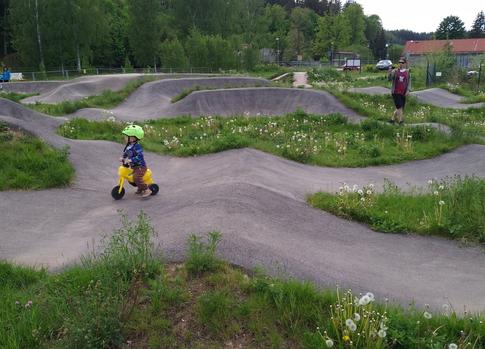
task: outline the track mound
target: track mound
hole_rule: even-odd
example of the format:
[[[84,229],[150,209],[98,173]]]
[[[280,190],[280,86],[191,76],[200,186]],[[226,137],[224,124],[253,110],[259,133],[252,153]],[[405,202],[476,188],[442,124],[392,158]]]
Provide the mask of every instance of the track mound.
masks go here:
[[[141,74],[126,74],[122,75],[91,76],[75,79],[67,83],[63,83],[40,95],[26,98],[21,102],[28,104],[38,102],[53,104],[65,101],[72,101],[81,99],[88,96],[99,94],[105,90],[111,90],[116,91],[120,90],[129,82],[144,76]]]
[[[192,89],[198,86],[201,88],[223,88],[247,86],[267,86],[269,81],[259,78],[235,77],[218,77],[214,78],[198,78],[166,79],[147,83],[143,85],[135,91],[121,104],[117,107],[109,111],[101,109],[92,108],[82,109],[71,115],[77,117],[85,117],[91,119],[102,119],[111,114],[120,119],[125,120],[142,120],[167,116],[179,115],[170,113],[172,106],[171,99],[186,90]],[[186,98],[177,103],[185,103]],[[188,114],[196,115],[192,113],[185,113]]]
[[[362,119],[358,114],[346,107],[334,97],[328,93],[323,91],[283,88],[244,88],[240,89],[235,89],[208,91],[201,91],[195,92],[183,100],[173,105],[164,112],[165,116],[184,115],[219,115],[226,116],[247,114],[245,115],[281,115],[301,109],[308,113],[315,114],[321,114],[340,113],[347,116],[353,121],[359,121]]]

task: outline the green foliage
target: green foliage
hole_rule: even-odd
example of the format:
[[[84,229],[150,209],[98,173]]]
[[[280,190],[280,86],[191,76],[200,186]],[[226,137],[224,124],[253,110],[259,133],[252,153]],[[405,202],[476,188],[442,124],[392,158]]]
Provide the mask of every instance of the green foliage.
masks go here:
[[[162,119],[151,121],[144,125],[145,137],[143,142],[145,149],[162,153],[180,156],[191,156],[250,146],[268,152],[300,162],[328,166],[347,166],[356,167],[399,162],[433,156],[452,149],[464,141],[458,136],[448,137],[431,128],[415,132],[411,126],[399,130],[390,125],[374,121],[365,122],[360,125],[347,124],[345,118],[339,115],[317,116],[300,111],[281,117],[235,117],[231,118],[215,117]],[[100,122],[75,119],[61,126],[60,133],[67,137],[79,139],[93,139],[120,140],[118,135],[124,124],[116,122]],[[419,139],[412,139],[414,131]],[[388,110],[392,110],[390,100]]]
[[[24,289],[39,281],[43,279],[47,276],[46,270],[42,269],[40,270],[36,270],[31,268],[13,265],[1,260],[0,261],[0,283],[1,287],[5,289],[9,288],[14,289]]]
[[[160,2],[156,0],[128,0],[128,10],[130,20],[128,29],[130,46],[132,48],[136,62],[141,66],[152,66],[158,55],[159,42],[161,34],[160,12],[161,14]]]
[[[365,45],[366,43],[365,30],[366,26],[365,19],[362,6],[357,3],[348,3],[345,7],[342,13],[345,18],[346,18],[350,28],[350,45]]]
[[[217,232],[210,232],[207,236],[207,242],[205,242],[199,237],[193,234],[190,236],[187,253],[187,259],[185,263],[185,266],[189,275],[196,277],[202,275],[203,273],[215,271],[220,266],[220,262],[216,257],[216,248],[220,241],[221,234]]]
[[[64,186],[69,184],[74,175],[74,170],[69,161],[69,152],[67,148],[60,150],[53,149],[40,140],[15,132],[11,131],[8,127],[0,125],[0,140],[2,141],[3,159],[0,163],[0,175],[2,179],[0,182],[0,190],[23,189],[43,189]]]
[[[38,93],[30,93],[32,94],[24,93],[8,92],[4,91],[0,91],[0,98],[5,98],[13,101],[18,103],[21,100],[28,97],[38,95]]]
[[[146,216],[142,213],[135,224],[123,219],[124,226],[116,232],[112,240],[108,239],[101,245],[99,254],[85,257],[81,265],[71,266],[59,274],[46,275],[45,271],[38,271],[12,266],[5,263],[0,264],[0,295],[0,347],[5,348],[38,348],[51,347],[74,348],[106,348],[119,347],[122,342],[122,321],[132,310],[137,301],[139,285],[145,277],[149,276],[150,266],[159,268],[160,263],[154,260],[153,244],[150,239],[153,229],[148,224]]]
[[[123,67],[124,72],[128,73],[133,72],[133,66],[128,56],[126,56],[125,59]]]
[[[174,68],[182,70],[186,69],[189,65],[188,60],[183,47],[179,40],[175,38],[174,40],[167,40],[163,42],[160,51],[160,58],[162,66],[166,68]]]
[[[469,33],[469,37],[472,38],[485,38],[485,16],[484,11],[480,11],[474,21],[472,25],[472,27]]]
[[[257,271],[253,277],[220,261],[217,268],[208,270],[198,278],[187,277],[186,269],[177,264],[162,269],[162,263],[156,260],[150,236],[153,229],[142,212],[134,223],[122,216],[122,226],[111,239],[107,238],[100,247],[99,253],[86,257],[81,265],[69,267],[59,273],[53,274],[0,262],[0,347],[5,348],[110,348],[127,346],[158,348],[192,347],[197,348],[224,348],[229,342],[242,341],[258,348],[304,348],[347,347],[351,339],[358,348],[373,349],[383,347],[416,348],[444,348],[454,342],[461,348],[477,349],[483,347],[484,317],[478,314],[459,315],[447,304],[441,310],[411,307],[405,309],[374,298],[372,292],[357,296],[348,291],[319,290],[311,283],[271,278]],[[127,262],[122,260],[124,255],[128,255]]]
[[[435,35],[437,40],[443,40],[460,39],[465,38],[466,30],[463,22],[460,18],[456,16],[451,15],[444,18],[437,29]]]
[[[198,300],[196,306],[196,311],[200,322],[209,332],[214,337],[228,338],[234,334],[234,326],[235,318],[234,310],[235,302],[229,293],[221,291],[214,291],[202,295]]]
[[[480,139],[474,137],[478,135],[485,135],[485,119],[484,108],[471,108],[463,110],[441,108],[420,103],[412,96],[407,98],[405,114],[404,115],[406,122],[415,123],[438,122],[450,126],[453,133],[465,143],[476,142],[481,143]],[[387,121],[394,110],[394,106],[390,95],[371,95],[346,92],[347,84],[340,81],[333,83],[325,83],[325,89],[335,95],[340,101],[360,114],[376,120]],[[429,126],[425,129],[433,132]]]
[[[428,193],[404,193],[391,183],[387,183],[382,194],[376,194],[372,188],[366,187],[360,189],[356,186],[343,185],[337,195],[322,193],[317,193],[309,198],[309,202],[314,206],[342,216],[358,220],[370,224],[373,229],[384,232],[413,232],[426,235],[430,234],[446,236],[450,238],[481,243],[485,242],[485,219],[482,213],[485,207],[485,181],[475,177],[456,177],[438,182],[430,181]]]
[[[349,45],[351,41],[350,40],[351,35],[347,17],[340,15],[336,15],[334,16],[324,16],[318,18],[318,29],[313,46],[313,51],[316,55],[323,56],[327,56],[329,51],[337,51]]]

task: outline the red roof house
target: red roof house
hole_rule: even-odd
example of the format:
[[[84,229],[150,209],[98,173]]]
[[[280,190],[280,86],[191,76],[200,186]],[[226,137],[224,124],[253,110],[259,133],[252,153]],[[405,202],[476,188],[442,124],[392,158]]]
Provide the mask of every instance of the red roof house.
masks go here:
[[[411,60],[417,57],[440,52],[444,49],[447,44],[449,44],[452,51],[457,57],[459,64],[463,66],[468,66],[470,56],[485,54],[485,38],[476,38],[472,39],[463,39],[439,40],[407,41],[404,50],[404,55]]]

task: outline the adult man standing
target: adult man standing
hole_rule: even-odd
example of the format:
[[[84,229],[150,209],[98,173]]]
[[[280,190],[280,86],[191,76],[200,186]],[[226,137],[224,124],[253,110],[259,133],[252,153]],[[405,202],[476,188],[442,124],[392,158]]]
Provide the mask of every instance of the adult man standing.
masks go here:
[[[392,81],[392,86],[391,91],[394,102],[396,109],[393,114],[393,116],[390,120],[391,124],[396,122],[401,125],[404,123],[403,111],[406,101],[406,97],[409,93],[410,89],[410,74],[409,69],[406,68],[406,63],[407,63],[405,58],[399,58],[399,68],[395,69],[389,68],[388,79],[390,81]]]

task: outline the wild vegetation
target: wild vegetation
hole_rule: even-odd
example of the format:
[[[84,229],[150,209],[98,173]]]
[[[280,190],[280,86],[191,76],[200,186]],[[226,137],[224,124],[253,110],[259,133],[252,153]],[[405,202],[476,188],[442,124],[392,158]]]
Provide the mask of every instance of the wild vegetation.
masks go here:
[[[63,186],[69,184],[74,174],[74,170],[68,159],[68,149],[58,150],[53,149],[40,140],[11,129],[6,125],[0,122],[0,142],[2,145],[2,161],[0,161],[0,190],[23,189],[42,189]]]
[[[334,166],[357,167],[401,162],[414,159],[420,159],[434,156],[450,150],[463,143],[462,139],[447,136],[430,127],[396,128],[390,125],[370,120],[357,125],[347,123],[346,118],[339,115],[320,116],[312,115],[300,111],[281,117],[251,117],[245,116],[225,118],[221,117],[206,117],[198,118],[184,117],[148,121],[142,125],[146,133],[143,143],[146,150],[179,156],[191,156],[244,147],[252,147],[300,162],[325,166]],[[121,141],[120,133],[125,124],[121,122],[117,122],[113,119],[98,122],[82,119],[74,119],[62,125],[59,130],[60,134],[66,137],[77,139],[101,139],[115,141]]]
[[[129,221],[123,214],[121,226],[96,249],[97,253],[86,255],[80,264],[71,266],[57,274],[0,261],[0,346],[7,349],[20,348],[112,348],[135,347],[154,348],[169,347],[192,348],[220,348],[230,344],[259,348],[346,348],[350,346],[361,348],[456,348],[478,349],[484,345],[485,324],[483,316],[473,314],[459,315],[448,303],[439,309],[431,309],[427,306],[403,308],[375,298],[372,292],[356,296],[350,291],[318,290],[314,285],[293,280],[281,280],[265,276],[261,271],[249,272],[232,267],[216,257],[216,247],[222,236],[217,233],[211,233],[206,241],[202,236],[191,235],[187,245],[187,260],[181,264],[165,264],[160,258],[160,251],[155,248],[153,238],[156,233],[145,214],[140,213],[136,221]]]
[[[420,190],[404,191],[389,181],[384,186],[382,192],[377,192],[371,183],[361,188],[356,185],[343,184],[338,193],[334,194],[320,192],[309,197],[308,201],[312,205],[343,217],[367,223],[374,229],[382,232],[405,233],[416,233],[424,235],[440,235],[466,242],[472,242],[485,243],[485,215],[485,180],[475,177],[457,177],[438,180],[429,179],[427,190]]]

